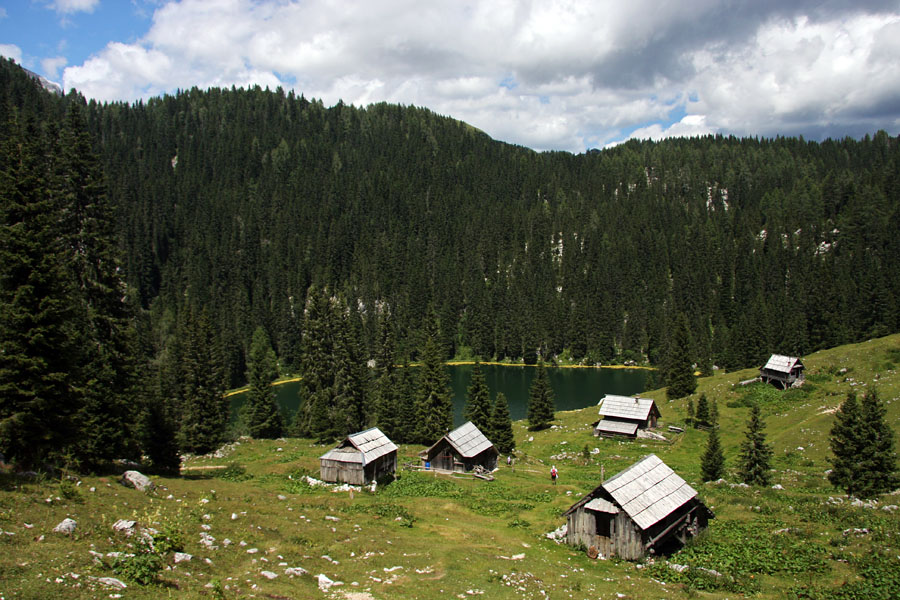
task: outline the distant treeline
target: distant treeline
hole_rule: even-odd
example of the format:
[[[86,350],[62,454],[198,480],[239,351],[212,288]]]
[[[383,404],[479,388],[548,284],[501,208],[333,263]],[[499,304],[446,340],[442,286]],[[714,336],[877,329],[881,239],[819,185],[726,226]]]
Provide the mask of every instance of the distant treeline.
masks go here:
[[[398,361],[420,359],[428,327],[434,327],[443,357],[636,363],[666,366],[673,330],[687,322],[687,347],[678,349],[702,370],[758,365],[772,352],[795,355],[897,331],[900,320],[900,143],[882,131],[862,140],[744,139],[723,136],[627,143],[603,151],[541,153],[499,142],[463,123],[420,108],[383,104],[360,108],[339,103],[333,107],[280,90],[191,90],[137,104],[87,102],[74,92],[62,97],[45,93],[11,63],[2,64],[3,122],[29,115],[45,128],[57,128],[76,103],[103,175],[129,309],[133,311],[135,353],[143,373],[156,373],[156,394],[172,394],[162,374],[199,321],[216,345],[224,387],[245,384],[252,333],[261,326],[273,346],[282,373],[302,373],[305,308],[311,288],[341,299],[363,362],[379,355],[379,333],[389,321]]]

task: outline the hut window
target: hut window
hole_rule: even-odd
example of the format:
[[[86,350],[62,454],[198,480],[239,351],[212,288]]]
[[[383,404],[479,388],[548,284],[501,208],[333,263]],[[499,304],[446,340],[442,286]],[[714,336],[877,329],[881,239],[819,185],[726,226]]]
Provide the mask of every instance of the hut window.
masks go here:
[[[595,513],[596,531],[596,535],[607,538],[611,537],[611,525],[613,516],[605,513]]]

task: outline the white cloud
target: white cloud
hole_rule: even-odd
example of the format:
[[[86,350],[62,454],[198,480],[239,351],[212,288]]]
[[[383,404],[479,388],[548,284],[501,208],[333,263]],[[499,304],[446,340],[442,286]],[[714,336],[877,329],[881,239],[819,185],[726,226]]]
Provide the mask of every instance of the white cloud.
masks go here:
[[[0,44],[0,55],[10,58],[14,60],[19,64],[22,64],[22,50],[18,46],[11,44]]]
[[[67,59],[63,56],[58,56],[54,57],[49,57],[41,60],[41,66],[45,76],[52,80],[56,79],[59,74],[59,70],[67,64]]]
[[[98,5],[99,0],[55,0],[49,3],[49,6],[57,12],[63,14],[72,14],[78,12],[93,12],[94,8]]]
[[[538,3],[502,0],[492,2],[387,0],[380,2],[312,0],[297,1],[184,0],[166,3],[155,12],[151,28],[142,39],[130,44],[113,42],[82,65],[65,68],[65,85],[102,100],[134,99],[190,86],[279,85],[295,82],[297,91],[331,104],[339,100],[358,105],[382,100],[423,106],[471,123],[494,137],[540,149],[554,148],[578,151],[620,140],[627,134],[655,138],[711,132],[761,134],[872,130],[900,122],[900,70],[900,13],[866,11],[863,1],[835,0],[825,9],[812,0],[734,5],[717,0],[697,0],[690,7],[647,0],[630,1],[548,0]],[[672,114],[688,116],[672,124]]]

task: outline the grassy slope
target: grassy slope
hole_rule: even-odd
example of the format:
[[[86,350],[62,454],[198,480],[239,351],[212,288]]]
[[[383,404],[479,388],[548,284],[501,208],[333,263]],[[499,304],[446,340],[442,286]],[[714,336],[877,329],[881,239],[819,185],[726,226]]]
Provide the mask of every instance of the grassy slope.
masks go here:
[[[327,449],[299,439],[243,442],[228,457],[191,459],[189,467],[242,464],[249,479],[213,477],[214,469],[187,470],[183,478],[156,478],[162,487],[152,495],[124,488],[112,478],[86,477],[72,490],[53,481],[24,482],[6,475],[0,481],[0,530],[15,535],[0,534],[0,597],[60,598],[103,597],[120,592],[125,598],[217,597],[210,584],[219,585],[225,597],[445,598],[452,597],[526,598],[615,598],[618,593],[630,598],[733,597],[741,592],[779,599],[798,585],[833,587],[845,581],[858,581],[859,559],[887,549],[890,557],[871,579],[899,570],[900,512],[827,505],[828,496],[840,496],[824,479],[832,414],[849,390],[875,381],[895,431],[900,431],[900,380],[891,361],[900,362],[900,335],[818,353],[805,359],[810,380],[805,392],[763,396],[768,439],[775,444],[775,479],[785,490],[739,488],[699,483],[699,459],[707,434],[692,429],[672,442],[598,440],[589,434],[594,408],[557,414],[556,428],[535,433],[515,424],[520,456],[514,473],[503,466],[493,483],[403,472],[400,480],[375,494],[326,491],[295,483],[301,472],[318,473],[318,457]],[[582,494],[599,484],[601,466],[609,476],[653,451],[693,485],[718,515],[703,541],[672,557],[673,561],[711,567],[728,575],[720,581],[679,575],[663,566],[589,560],[584,553],[542,537],[564,522],[560,514]],[[125,591],[107,590],[87,578],[113,575],[110,558],[97,565],[90,553],[127,549],[128,540],[110,527],[120,517],[176,527],[193,559],[161,572],[157,586],[130,585]],[[734,466],[748,411],[738,403],[745,390],[732,385],[755,374],[750,370],[701,379],[698,392],[717,400],[728,469]],[[650,393],[662,406],[662,426],[683,421],[685,401],[667,402],[662,391]],[[79,521],[72,538],[50,532],[65,516]],[[323,594],[313,576],[321,573],[345,583]],[[220,548],[212,551],[199,544],[204,524]],[[400,460],[413,462],[420,447],[403,446]],[[312,575],[293,577],[284,575],[285,566],[306,568]],[[548,472],[552,463],[561,471],[559,485],[550,485]],[[584,446],[600,449],[589,460],[580,456]],[[849,528],[868,528],[869,534],[844,535]],[[889,592],[896,583],[889,574],[881,586]],[[268,569],[279,576],[271,581],[260,574]],[[900,503],[893,496],[881,504]]]

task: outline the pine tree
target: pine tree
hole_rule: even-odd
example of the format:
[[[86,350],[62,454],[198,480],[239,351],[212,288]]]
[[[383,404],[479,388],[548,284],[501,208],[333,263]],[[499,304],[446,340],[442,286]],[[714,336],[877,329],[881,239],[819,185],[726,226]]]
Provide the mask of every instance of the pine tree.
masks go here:
[[[299,389],[300,405],[292,423],[292,431],[294,435],[314,437],[322,441],[331,440],[336,434],[336,428],[332,420],[334,374],[333,369],[334,347],[331,300],[326,290],[319,291],[317,287],[311,286],[308,292],[305,307],[303,338],[301,345],[300,372],[301,378]]]
[[[275,392],[271,385],[278,377],[277,358],[263,327],[257,327],[253,334],[247,365],[247,376],[249,387],[244,407],[244,420],[250,436],[257,439],[274,439],[283,435],[284,422],[275,398]]]
[[[693,399],[693,397],[689,397],[687,403],[686,412],[687,410],[687,415],[686,422],[687,426],[691,427],[694,425],[695,413],[695,409]]]
[[[894,490],[900,483],[897,467],[897,458],[894,448],[894,433],[886,418],[886,410],[880,401],[875,388],[870,388],[864,396],[861,405],[861,421],[863,425],[864,438],[867,443],[863,452],[859,459],[858,467],[861,472],[859,480],[859,497],[869,498]]]
[[[553,393],[543,361],[539,361],[536,374],[529,391],[529,403],[527,411],[527,417],[529,421],[529,429],[536,430],[546,429],[555,418],[554,411],[555,407]]]
[[[379,323],[379,343],[376,351],[374,380],[372,387],[372,404],[374,408],[376,424],[389,439],[396,441],[402,441],[399,433],[401,420],[400,409],[401,400],[400,379],[396,367],[394,329],[390,321],[385,317]]]
[[[696,390],[697,384],[690,355],[691,346],[687,318],[683,313],[679,313],[671,334],[666,360],[666,371],[665,375],[667,388],[666,394],[668,399],[676,399],[691,395]]]
[[[853,392],[849,393],[836,415],[836,419],[831,432],[832,470],[828,477],[832,484],[845,490],[848,495],[864,498],[870,498],[894,489],[900,481],[897,471],[896,456],[893,447],[893,432],[885,419],[885,411],[878,398],[876,390],[870,389],[860,404]]]
[[[709,403],[705,394],[701,392],[697,405],[695,417],[695,426],[709,427],[711,425],[710,420],[710,412]]]
[[[857,495],[859,486],[857,482],[857,462],[862,451],[861,428],[861,415],[860,406],[855,392],[850,391],[835,415],[835,420],[830,433],[830,444],[833,456],[831,460],[832,468],[828,476],[829,481],[836,487],[844,489],[849,496]]]
[[[725,460],[719,437],[718,430],[714,428],[710,431],[705,450],[701,458],[701,474],[703,481],[714,481],[719,479],[724,475]]]
[[[745,438],[741,445],[739,471],[742,481],[751,485],[767,486],[770,482],[770,463],[773,452],[771,445],[766,443],[766,437],[763,432],[764,424],[760,415],[760,409],[758,405],[752,405]]]
[[[512,453],[515,449],[515,442],[508,402],[505,395],[498,391],[494,404],[491,417],[491,440],[496,448],[500,453],[507,454]]]
[[[351,311],[342,300],[335,305],[335,330],[333,336],[335,340],[333,402],[333,419],[337,436],[341,437],[365,429],[368,417],[366,389],[367,369],[361,358],[356,323],[351,320]]]
[[[420,443],[428,445],[435,442],[451,429],[453,419],[451,394],[437,327],[437,321],[432,311],[432,315],[423,350],[416,399],[417,427],[417,438]]]
[[[134,418],[129,399],[135,392],[134,336],[132,311],[128,304],[117,235],[115,213],[106,193],[106,187],[98,158],[94,153],[81,113],[83,99],[71,95],[68,113],[59,137],[59,159],[55,164],[53,191],[62,210],[61,240],[67,252],[65,264],[74,282],[79,310],[78,322],[84,341],[80,371],[77,375],[81,405],[76,417],[79,438],[72,455],[85,467],[92,469],[115,458],[137,458],[133,432]]]
[[[464,419],[470,421],[491,440],[492,431],[490,394],[479,361],[476,361],[472,372],[470,385],[467,391],[467,399],[464,411]]]
[[[416,383],[412,368],[407,360],[399,370],[398,387],[397,425],[395,430],[396,438],[390,438],[400,443],[414,443],[418,442],[417,433],[417,418]]]
[[[210,323],[207,309],[203,308],[199,313],[192,311],[182,329],[181,378],[181,419],[178,437],[181,451],[199,454],[207,453],[215,449],[224,441],[229,420],[230,402],[224,397],[225,379],[221,348]]]
[[[718,428],[719,410],[718,412],[717,400],[714,398],[709,405],[709,426],[714,428]]]
[[[18,122],[7,123],[6,138],[0,141],[0,323],[0,450],[9,461],[24,469],[41,468],[46,462],[59,463],[63,452],[75,443],[77,432],[73,419],[80,405],[80,398],[73,386],[73,376],[80,361],[80,332],[73,323],[78,309],[73,302],[74,287],[64,268],[66,261],[58,240],[59,212],[47,188],[47,160],[41,133],[30,125],[22,131]]]

